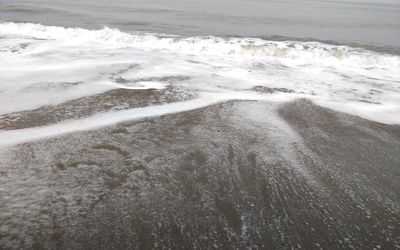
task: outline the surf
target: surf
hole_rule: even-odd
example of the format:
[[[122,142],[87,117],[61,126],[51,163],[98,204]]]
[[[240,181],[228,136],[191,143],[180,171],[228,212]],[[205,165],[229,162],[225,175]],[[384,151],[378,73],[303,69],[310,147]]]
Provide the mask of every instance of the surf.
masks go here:
[[[17,116],[22,113],[62,104],[69,101],[106,92],[115,89],[162,91],[171,87],[196,94],[205,103],[214,103],[214,97],[219,96],[224,100],[289,101],[299,98],[309,99],[322,106],[375,121],[392,124],[400,124],[400,56],[380,53],[360,48],[328,44],[312,41],[307,42],[293,41],[274,41],[257,38],[236,38],[208,36],[186,37],[174,35],[137,32],[129,33],[107,27],[97,30],[51,26],[29,23],[0,22],[0,31],[0,116]],[[98,125],[86,127],[95,129]]]

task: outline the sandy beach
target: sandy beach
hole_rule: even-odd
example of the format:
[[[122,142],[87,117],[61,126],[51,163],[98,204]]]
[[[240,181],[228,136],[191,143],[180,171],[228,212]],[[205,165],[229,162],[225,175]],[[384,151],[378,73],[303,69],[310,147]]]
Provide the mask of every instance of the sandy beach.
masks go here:
[[[257,249],[319,249],[346,248],[367,249],[379,246],[383,249],[399,249],[400,127],[373,122],[320,107],[305,99],[300,99],[290,103],[282,104],[254,101],[231,101],[192,111],[127,122],[92,131],[79,132],[17,145],[1,150],[0,165],[1,214],[0,242],[5,248],[64,249],[83,249],[222,248],[226,249],[252,247]]]

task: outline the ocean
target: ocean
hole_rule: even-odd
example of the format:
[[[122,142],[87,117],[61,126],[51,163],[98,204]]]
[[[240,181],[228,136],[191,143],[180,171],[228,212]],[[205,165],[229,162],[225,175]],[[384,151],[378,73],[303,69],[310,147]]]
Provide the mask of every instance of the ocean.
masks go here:
[[[379,2],[371,0],[331,0],[319,1],[303,0],[271,1],[249,0],[189,1],[176,0],[168,1],[135,1],[119,0],[110,2],[105,0],[95,1],[85,0],[72,4],[68,1],[62,0],[54,0],[50,1],[40,0],[31,1],[27,0],[10,1],[2,0],[0,4],[1,8],[0,15],[2,21],[33,23],[39,23],[46,25],[76,28],[84,28],[92,30],[101,29],[105,26],[118,29],[127,33],[140,31],[161,34],[171,34],[187,36],[249,37],[285,40],[324,41],[332,43],[395,47],[398,51],[400,40],[399,30],[400,26],[400,3],[395,0],[380,0]]]
[[[106,249],[150,248],[278,248],[287,249],[328,247],[343,248],[388,247],[399,248],[399,170],[400,141],[399,137],[400,111],[400,2],[396,0],[288,0],[278,1],[244,0],[96,1],[84,0],[74,3],[64,0],[0,0],[0,222],[0,248],[90,249],[102,246]]]

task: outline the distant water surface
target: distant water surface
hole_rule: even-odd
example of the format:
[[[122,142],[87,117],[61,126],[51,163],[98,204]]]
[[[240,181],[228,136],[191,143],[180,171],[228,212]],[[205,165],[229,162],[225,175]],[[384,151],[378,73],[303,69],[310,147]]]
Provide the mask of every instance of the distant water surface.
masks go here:
[[[100,29],[104,26],[114,27],[124,31],[141,31],[192,36],[204,35],[257,37],[270,38],[277,37],[296,38],[306,40],[321,40],[346,44],[358,44],[371,46],[386,47],[388,51],[393,50],[397,51],[400,45],[400,1],[396,0],[325,0],[321,1],[309,0],[285,0],[281,1],[247,0],[207,0],[203,1],[167,0],[157,0],[153,1],[141,0],[117,0],[113,1],[103,0],[96,1],[88,0],[77,1],[59,0],[20,0],[16,1],[0,0],[0,20],[7,21],[40,23],[47,25]]]

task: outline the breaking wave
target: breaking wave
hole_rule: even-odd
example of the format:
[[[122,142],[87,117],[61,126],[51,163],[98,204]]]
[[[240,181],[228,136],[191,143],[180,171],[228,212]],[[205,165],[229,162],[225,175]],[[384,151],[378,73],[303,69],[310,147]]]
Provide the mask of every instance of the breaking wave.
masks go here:
[[[205,37],[185,37],[170,35],[142,33],[127,33],[116,29],[105,27],[99,30],[89,30],[81,28],[68,28],[52,26],[45,26],[40,24],[4,22],[0,24],[0,35],[7,36],[11,35],[18,36],[26,36],[37,39],[58,40],[68,41],[72,43],[77,42],[90,42],[107,43],[151,49],[162,49],[174,51],[181,53],[194,54],[205,54],[218,56],[263,57],[268,57],[291,60],[300,63],[307,63],[309,62],[327,64],[340,64],[348,66],[363,67],[363,68],[374,67],[394,69],[400,69],[400,57],[395,55],[377,53],[365,49],[333,45],[316,42],[276,41],[272,41],[256,38],[225,38],[209,36]]]
[[[400,56],[378,53],[366,49],[326,44],[321,42],[273,41],[256,38],[188,37],[161,34],[129,33],[106,27],[99,30],[89,30],[81,28],[67,28],[28,23],[0,22],[0,118],[11,122],[23,114],[48,109],[59,113],[61,123],[50,124],[44,128],[30,128],[22,130],[0,131],[0,138],[15,138],[8,142],[34,139],[39,136],[46,137],[83,129],[92,129],[127,120],[185,111],[229,100],[248,100],[285,102],[300,98],[310,99],[319,105],[375,121],[392,124],[400,124]],[[132,98],[143,98],[146,107],[130,110],[124,101],[104,103],[98,98],[99,106],[106,106],[107,116],[97,114],[104,111],[93,104],[81,107],[93,110],[93,117],[80,117],[75,121],[65,121],[70,116],[53,108],[71,105],[70,101],[77,100],[90,100],[116,89],[128,92],[145,91],[139,96],[132,94]],[[152,107],[152,100],[146,100],[146,91],[164,92],[174,100],[187,100],[179,97],[189,94],[195,99],[188,102],[178,102],[170,105],[168,99],[160,99],[161,105]]]

